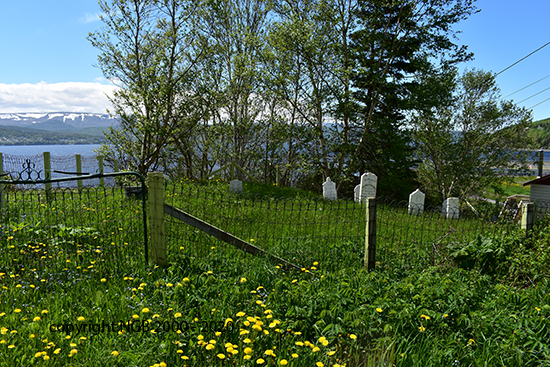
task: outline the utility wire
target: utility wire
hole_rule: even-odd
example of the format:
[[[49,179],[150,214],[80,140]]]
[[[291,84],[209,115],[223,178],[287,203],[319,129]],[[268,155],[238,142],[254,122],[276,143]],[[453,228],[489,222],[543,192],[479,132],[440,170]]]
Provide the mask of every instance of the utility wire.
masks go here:
[[[540,94],[550,89],[550,87],[547,88],[537,93],[530,96],[519,102],[516,103],[519,104],[520,104]]]
[[[504,99],[509,97],[529,87],[534,85],[543,80],[549,77],[550,77],[550,74],[528,85],[513,92],[502,98],[504,98]]]
[[[538,106],[550,100],[550,98],[548,98],[546,99],[541,102],[540,102],[529,108],[527,109],[529,110],[533,109],[533,108]]]
[[[549,42],[532,52],[526,56],[517,61],[499,72],[495,74],[495,77],[507,70],[511,68],[527,58],[539,51],[550,44],[550,42]]]

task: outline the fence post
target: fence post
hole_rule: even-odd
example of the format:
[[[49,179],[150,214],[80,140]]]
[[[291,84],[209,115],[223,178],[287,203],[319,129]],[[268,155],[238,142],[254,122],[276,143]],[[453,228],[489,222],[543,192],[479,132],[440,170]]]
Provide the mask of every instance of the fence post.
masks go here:
[[[522,214],[521,223],[522,229],[526,230],[527,235],[533,228],[535,216],[535,208],[534,203],[530,202],[524,202],[522,205]]]
[[[148,186],[149,220],[150,225],[151,251],[151,259],[156,265],[167,266],[167,255],[164,218],[164,190],[163,173],[159,172],[149,172],[147,176]]]
[[[44,166],[45,180],[51,180],[52,178],[51,171],[51,167],[50,152],[43,152],[43,160]],[[46,182],[45,185],[46,197],[48,201],[52,199],[52,186],[51,182]]]
[[[103,175],[104,173],[103,156],[99,155],[97,157],[99,169],[99,174]],[[104,178],[102,177],[100,177],[100,187],[104,187]]]
[[[372,197],[368,197],[366,201],[366,225],[365,242],[365,246],[364,265],[369,271],[375,269],[376,257],[376,210],[377,212],[376,198]]]
[[[5,185],[4,184],[0,184],[0,214],[2,214],[5,204],[5,194],[4,189]],[[0,180],[4,180],[7,178],[2,175],[4,174],[3,169],[3,155],[0,151]]]
[[[77,176],[81,176],[82,170],[82,165],[81,156],[80,154],[76,154],[75,156],[76,160],[76,168]],[[78,180],[77,182],[78,190],[81,191],[83,186],[82,180]]]

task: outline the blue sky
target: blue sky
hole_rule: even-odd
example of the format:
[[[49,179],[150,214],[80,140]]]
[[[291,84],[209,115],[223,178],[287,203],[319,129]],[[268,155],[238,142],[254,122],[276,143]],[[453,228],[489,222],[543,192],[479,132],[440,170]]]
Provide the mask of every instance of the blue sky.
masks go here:
[[[109,103],[103,94],[111,92],[113,88],[102,76],[100,70],[94,67],[97,53],[86,38],[88,33],[102,27],[99,18],[99,7],[96,0],[0,0],[0,112],[37,112],[60,111],[83,112],[104,112]],[[461,68],[475,68],[498,72],[550,41],[550,32],[546,24],[550,8],[550,0],[477,0],[477,7],[482,10],[454,28],[460,31],[458,43],[468,45],[476,59]],[[550,74],[549,61],[550,45],[496,77],[504,97]],[[550,87],[550,77],[507,98],[519,102]],[[550,99],[532,109],[535,120],[550,117]],[[519,105],[530,108],[550,97],[550,89],[525,101]]]

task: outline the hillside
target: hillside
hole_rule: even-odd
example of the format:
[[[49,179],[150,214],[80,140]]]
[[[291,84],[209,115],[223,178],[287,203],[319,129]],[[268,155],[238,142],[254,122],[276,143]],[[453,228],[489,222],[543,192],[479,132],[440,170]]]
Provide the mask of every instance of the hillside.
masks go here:
[[[543,120],[537,121],[533,123],[533,127],[528,131],[528,135],[534,139],[536,143],[535,144],[536,148],[550,149],[550,118],[548,118]]]
[[[27,127],[5,126],[0,126],[0,145],[61,145],[84,144],[100,144],[106,142],[106,139],[101,135],[96,135],[64,132],[50,131]]]

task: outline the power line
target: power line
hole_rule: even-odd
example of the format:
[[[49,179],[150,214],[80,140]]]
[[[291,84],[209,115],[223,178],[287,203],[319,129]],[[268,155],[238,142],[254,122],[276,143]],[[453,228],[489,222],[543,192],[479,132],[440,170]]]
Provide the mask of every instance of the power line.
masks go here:
[[[507,70],[511,68],[527,58],[531,56],[545,47],[549,45],[550,45],[550,42],[549,42],[544,45],[540,47],[526,56],[517,61],[499,72],[495,74],[495,77]]]
[[[550,100],[550,98],[548,98],[546,99],[541,102],[540,102],[529,108],[527,109],[529,110],[533,109],[535,107],[539,106],[539,105],[544,103]]]
[[[530,96],[519,102],[516,103],[519,104],[520,104],[540,94],[550,89],[550,87],[547,88],[537,93]]]
[[[529,87],[534,85],[543,80],[549,77],[550,77],[550,74],[546,76],[524,87],[517,90],[512,93],[508,94],[507,96],[503,97],[504,99],[509,97]]]

